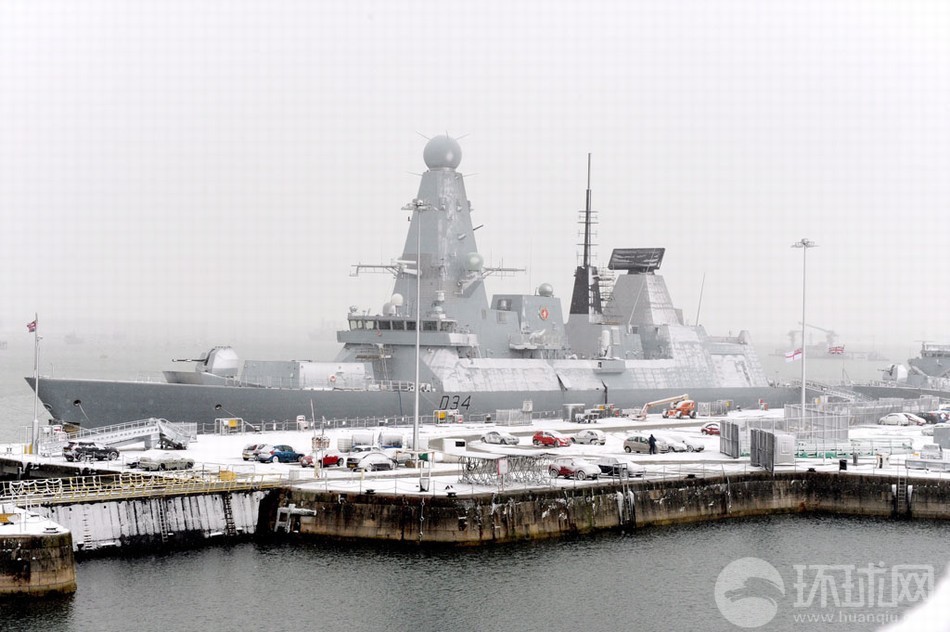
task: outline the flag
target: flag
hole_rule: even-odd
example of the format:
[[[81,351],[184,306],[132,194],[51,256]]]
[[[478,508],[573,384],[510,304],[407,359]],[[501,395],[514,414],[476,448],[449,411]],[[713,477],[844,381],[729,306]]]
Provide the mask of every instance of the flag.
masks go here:
[[[828,353],[832,355],[840,355],[844,354],[845,348],[843,345],[837,345],[835,346],[830,346],[828,349]]]
[[[35,320],[26,324],[28,331],[28,332],[33,333],[36,331],[38,322],[39,321]]]
[[[785,353],[785,362],[793,362],[801,358],[802,354],[802,350],[803,349],[799,348]]]

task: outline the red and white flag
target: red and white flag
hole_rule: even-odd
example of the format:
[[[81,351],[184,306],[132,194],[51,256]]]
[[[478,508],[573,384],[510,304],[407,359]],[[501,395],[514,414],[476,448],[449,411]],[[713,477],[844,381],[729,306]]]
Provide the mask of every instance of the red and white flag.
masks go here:
[[[794,362],[802,357],[802,350],[803,349],[799,348],[785,353],[785,362]]]
[[[33,333],[36,331],[38,322],[39,321],[35,320],[26,324],[28,331],[28,332]]]
[[[845,348],[843,345],[838,345],[836,346],[830,346],[828,349],[828,353],[832,355],[840,355],[844,354]]]

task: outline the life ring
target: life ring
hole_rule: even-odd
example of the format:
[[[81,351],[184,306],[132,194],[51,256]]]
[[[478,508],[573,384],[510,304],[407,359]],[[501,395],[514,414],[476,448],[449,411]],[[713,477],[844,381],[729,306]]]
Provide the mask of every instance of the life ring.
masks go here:
[[[539,315],[542,320],[547,320],[549,313],[547,309],[548,308],[542,307],[539,312]]]
[[[336,381],[336,376],[334,375],[330,375],[329,378],[330,383],[335,383]]]

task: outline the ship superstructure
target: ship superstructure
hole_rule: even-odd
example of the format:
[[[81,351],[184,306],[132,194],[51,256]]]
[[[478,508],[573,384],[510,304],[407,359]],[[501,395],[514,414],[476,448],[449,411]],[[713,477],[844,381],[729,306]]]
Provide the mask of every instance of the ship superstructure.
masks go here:
[[[500,409],[520,408],[529,400],[535,410],[559,410],[567,403],[612,404],[627,408],[687,389],[699,401],[729,399],[746,406],[764,398],[776,404],[795,397],[793,392],[770,387],[746,331],[735,337],[709,337],[702,327],[686,325],[658,271],[665,253],[663,248],[614,248],[605,275],[592,263],[592,212],[589,174],[584,219],[584,253],[577,268],[568,321],[551,284],[543,283],[531,294],[504,294],[488,297],[484,281],[493,274],[512,273],[517,270],[488,267],[479,253],[463,176],[457,170],[462,156],[458,141],[441,135],[428,141],[423,156],[427,167],[415,197],[403,207],[411,219],[401,254],[389,264],[357,265],[357,270],[385,271],[394,276],[392,292],[371,309],[350,308],[346,329],[336,335],[343,346],[334,361],[241,361],[231,347],[217,347],[195,361],[195,371],[165,371],[166,383],[40,378],[38,393],[54,419],[89,426],[154,416],[193,422],[211,420],[223,410],[249,420],[292,419],[298,415],[332,418],[410,415],[418,361],[421,409],[458,408],[471,415],[489,415]],[[604,277],[615,278],[605,292]]]

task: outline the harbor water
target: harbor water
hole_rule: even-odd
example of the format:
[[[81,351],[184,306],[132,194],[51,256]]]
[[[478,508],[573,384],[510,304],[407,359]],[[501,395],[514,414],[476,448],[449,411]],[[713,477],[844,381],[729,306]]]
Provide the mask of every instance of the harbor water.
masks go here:
[[[0,604],[0,629],[28,632],[128,630],[133,621],[137,630],[405,630],[426,631],[449,630],[737,630],[716,605],[717,578],[728,564],[751,556],[771,564],[781,576],[784,588],[775,595],[775,614],[764,629],[780,631],[810,629],[873,630],[906,614],[909,603],[894,607],[821,605],[820,594],[808,599],[818,572],[826,565],[865,570],[870,564],[886,573],[899,563],[934,567],[938,578],[947,559],[946,524],[846,518],[785,516],[644,530],[636,532],[466,550],[420,550],[415,548],[299,542],[218,546],[170,554],[81,561],[77,570],[78,592],[71,598],[34,604]],[[803,595],[798,595],[796,566],[806,568]]]

